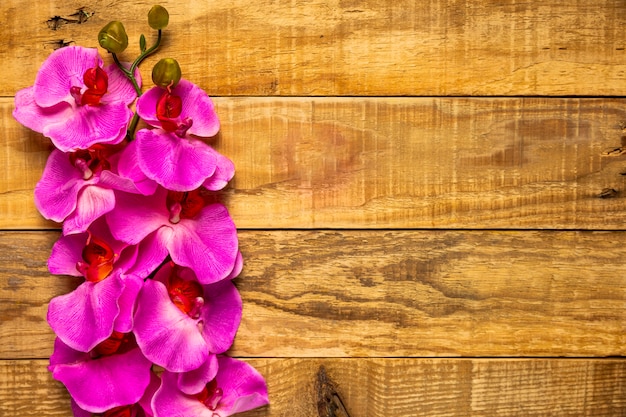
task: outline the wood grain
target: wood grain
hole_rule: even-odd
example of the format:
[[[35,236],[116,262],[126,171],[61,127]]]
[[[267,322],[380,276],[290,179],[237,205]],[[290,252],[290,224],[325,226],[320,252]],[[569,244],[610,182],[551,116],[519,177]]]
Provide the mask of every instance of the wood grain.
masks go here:
[[[604,157],[603,152],[626,144],[619,122],[626,116],[626,103],[616,99],[561,99],[539,98],[472,99],[462,98],[221,98],[216,100],[223,130],[212,144],[235,162],[237,170],[225,199],[238,228],[429,228],[625,229],[626,221],[626,182],[622,172],[626,171],[626,155]],[[11,118],[12,100],[0,100],[0,124],[6,137],[0,146],[0,164],[8,168],[0,175],[0,229],[54,228],[35,212],[31,190],[41,174],[48,150],[48,140],[22,127]],[[600,198],[603,188],[618,191],[609,198]]]
[[[545,359],[527,360],[505,359],[377,359],[373,358],[328,359],[245,359],[267,377],[270,405],[251,412],[238,414],[242,417],[316,417],[315,379],[319,366],[323,365],[336,383],[342,400],[353,417],[414,416],[444,417],[451,416],[528,416],[614,417],[626,414],[626,361],[622,359],[600,360]],[[0,361],[0,416],[69,416],[69,398],[63,386],[52,379],[46,369],[47,361],[40,360],[20,361]]]
[[[244,308],[243,318],[231,354],[251,357],[470,356],[614,356],[626,354],[626,234],[618,232],[529,232],[425,231],[245,231],[240,233],[241,248],[245,261],[244,273],[235,281],[242,295]],[[48,249],[59,234],[38,232],[0,233],[0,264],[6,267],[0,274],[0,358],[45,358],[51,354],[53,336],[44,320],[49,299],[71,290],[79,282],[74,278],[48,275],[45,265]]]
[[[385,95],[459,96],[464,95],[622,95],[626,87],[626,36],[622,29],[626,23],[626,11],[621,0],[598,0],[593,2],[548,0],[540,3],[515,0],[438,0],[429,2],[406,0],[313,0],[302,2],[287,0],[257,0],[252,7],[248,1],[206,2],[188,0],[162,2],[170,11],[171,17],[161,54],[179,59],[185,75],[214,95],[292,96]],[[145,17],[152,1],[56,0],[35,3],[28,0],[4,0],[1,5],[0,52],[4,75],[0,95],[11,96],[19,89],[31,84],[41,63],[53,49],[65,44],[96,47],[98,30],[111,20],[120,20],[126,25],[132,45],[126,55],[131,61],[138,52],[138,38],[141,33],[151,34]],[[155,57],[146,62],[144,73],[149,80],[150,67],[159,58]],[[90,17],[78,25],[81,7]]]

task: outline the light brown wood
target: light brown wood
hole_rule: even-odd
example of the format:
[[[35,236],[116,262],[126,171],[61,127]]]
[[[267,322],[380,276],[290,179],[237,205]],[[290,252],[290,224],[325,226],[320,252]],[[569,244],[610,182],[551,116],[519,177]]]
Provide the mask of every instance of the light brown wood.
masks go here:
[[[505,359],[317,359],[246,359],[267,378],[271,405],[238,416],[243,417],[317,417],[315,382],[319,366],[323,365],[337,386],[337,391],[352,417],[423,416],[435,417],[454,416],[529,416],[615,417],[626,413],[626,362],[622,359],[601,360],[543,359],[527,360]],[[0,415],[29,417],[52,416],[65,417],[69,415],[69,398],[63,386],[52,379],[46,369],[47,361],[39,360],[0,361]]]
[[[211,143],[235,162],[237,171],[224,200],[239,228],[477,228],[624,229],[626,225],[626,184],[622,172],[626,171],[626,155],[606,156],[607,150],[622,146],[621,120],[626,119],[626,103],[616,99],[560,99],[538,98],[475,99],[459,98],[221,98],[216,100],[223,126],[218,138]],[[31,191],[41,174],[48,151],[48,140],[23,128],[11,119],[12,100],[1,100],[0,123],[6,138],[0,146],[0,163],[7,168],[0,179],[0,229],[53,228],[53,223],[43,221],[35,210]],[[601,199],[603,189],[612,189],[618,192]]]
[[[242,294],[244,309],[243,319],[232,350],[233,355],[255,357],[463,356],[613,356],[626,354],[626,234],[619,232],[532,232],[423,231],[246,231],[239,234],[246,267],[236,283]],[[44,358],[50,355],[53,338],[45,320],[48,299],[69,291],[81,281],[75,278],[48,275],[45,265],[49,249],[58,233],[0,233],[0,262],[6,269],[0,273],[0,358]]]
[[[620,0],[599,0],[592,2],[547,0],[542,2],[451,0],[424,1],[394,0],[314,0],[302,2],[287,0],[258,0],[252,7],[248,1],[204,2],[188,0],[162,3],[170,10],[171,18],[161,55],[171,56],[180,61],[185,76],[207,89],[211,95],[435,95],[622,95],[626,88],[626,13]],[[137,54],[139,34],[152,35],[145,18],[152,1],[114,2],[99,0],[52,0],[44,3],[25,0],[4,0],[0,8],[4,23],[0,29],[0,59],[3,63],[3,82],[0,87],[0,95],[9,96],[32,82],[40,64],[54,48],[66,43],[97,47],[97,33],[109,20],[120,20],[126,25],[131,45],[127,54],[129,61]],[[76,24],[78,8],[93,15],[81,24]],[[144,75],[149,79],[150,69],[158,57],[146,61]]]

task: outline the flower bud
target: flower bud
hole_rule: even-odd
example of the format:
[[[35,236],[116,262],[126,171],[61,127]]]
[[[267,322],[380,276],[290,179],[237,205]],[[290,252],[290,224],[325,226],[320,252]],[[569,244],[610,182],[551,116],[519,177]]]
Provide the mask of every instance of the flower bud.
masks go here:
[[[102,28],[98,35],[98,40],[101,47],[112,53],[121,53],[128,47],[128,36],[122,23],[118,21],[112,21]]]
[[[150,10],[148,14],[148,20],[149,26],[153,29],[158,30],[163,29],[168,26],[169,18],[169,14],[167,10],[163,6],[159,5],[154,5]]]
[[[153,67],[152,74],[152,79],[155,85],[165,88],[171,85],[173,89],[181,79],[182,73],[179,64],[175,59],[169,58],[163,58]]]

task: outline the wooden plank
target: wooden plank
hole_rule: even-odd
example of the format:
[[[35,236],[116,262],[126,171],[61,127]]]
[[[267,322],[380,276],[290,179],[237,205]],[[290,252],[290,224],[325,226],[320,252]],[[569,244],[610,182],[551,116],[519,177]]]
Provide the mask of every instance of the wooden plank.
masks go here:
[[[244,272],[235,280],[244,301],[243,319],[232,350],[233,355],[252,357],[478,356],[617,356],[626,354],[626,234],[622,232],[539,232],[412,231],[245,231],[240,233],[241,248],[245,261]],[[45,321],[48,299],[73,289],[78,279],[48,275],[45,264],[49,249],[58,235],[53,232],[0,233],[0,308],[0,358],[46,358],[50,353],[54,338]]]
[[[605,150],[625,145],[620,123],[626,113],[626,103],[616,99],[569,99],[365,98],[221,98],[216,100],[223,127],[213,144],[236,163],[237,173],[226,194],[226,201],[238,227],[245,228],[493,228],[624,229],[626,225],[626,188],[623,173],[626,169],[625,156],[602,156]],[[4,134],[0,163],[7,168],[0,175],[0,229],[51,228],[34,210],[31,192],[43,169],[49,142],[17,124],[11,117],[12,99],[0,100],[0,126]],[[604,188],[618,191],[612,198],[599,198]]]
[[[315,382],[319,366],[323,365],[337,386],[337,391],[351,416],[383,417],[422,416],[436,417],[453,416],[575,416],[612,417],[626,414],[626,361],[622,359],[601,360],[543,359],[523,360],[505,359],[402,359],[351,358],[347,359],[245,359],[264,375],[268,383],[270,405],[239,416],[272,417],[284,416],[303,417],[317,416]],[[0,416],[69,416],[69,398],[63,386],[52,379],[46,369],[47,361],[39,360],[0,361]]]
[[[626,12],[620,0],[598,0],[591,3],[547,0],[539,4],[514,0],[448,0],[424,1],[372,0],[366,1],[314,0],[303,2],[288,0],[257,0],[252,8],[248,1],[207,2],[189,1],[167,3],[171,17],[162,54],[179,59],[185,75],[215,95],[427,95],[622,95],[626,85],[626,35],[622,29],[626,23]],[[120,7],[119,3],[100,0],[52,0],[48,1],[4,0],[0,8],[4,23],[0,31],[0,55],[4,74],[0,95],[7,96],[32,83],[39,66],[54,48],[64,44],[97,47],[97,33],[110,19],[125,22],[132,44],[127,54],[129,61],[138,51],[137,39],[142,32],[151,35],[144,17],[153,2],[135,1]],[[159,57],[146,61],[143,74],[149,75],[151,66]]]

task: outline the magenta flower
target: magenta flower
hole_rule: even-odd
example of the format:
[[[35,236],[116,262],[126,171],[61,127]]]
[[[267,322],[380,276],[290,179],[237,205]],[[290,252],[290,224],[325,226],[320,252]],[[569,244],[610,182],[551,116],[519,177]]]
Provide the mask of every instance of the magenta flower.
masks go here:
[[[218,356],[219,368],[216,377],[208,381],[199,381],[202,390],[190,392],[181,385],[177,374],[167,371],[163,373],[161,386],[154,396],[152,406],[155,417],[224,417],[256,408],[269,403],[265,382],[262,376],[251,366],[244,362],[224,356]]]
[[[80,352],[65,345],[58,337],[55,341],[54,351],[50,359],[49,369],[55,379],[63,383],[76,403],[81,409],[94,413],[101,413],[116,407],[133,404],[139,401],[146,391],[151,379],[151,371],[152,363],[144,357],[134,340],[132,333],[124,334],[117,332],[88,352]]]
[[[147,176],[168,189],[178,191],[191,191],[203,185],[209,190],[220,190],[234,176],[234,164],[227,158],[217,152],[197,137],[207,138],[216,135],[220,126],[213,103],[207,94],[197,86],[186,80],[181,80],[172,90],[154,87],[141,96],[137,102],[137,112],[143,120],[157,129],[142,129],[136,133],[138,163]]]
[[[63,222],[63,233],[68,234],[84,232],[94,220],[113,209],[115,202],[114,189],[131,192],[151,194],[156,188],[156,184],[141,174],[130,162],[128,152],[118,153],[120,147],[95,145],[90,148],[70,153],[64,153],[58,150],[53,150],[49,157],[40,180],[35,187],[35,205],[45,218],[58,222]],[[118,169],[127,177],[121,176],[116,173]]]
[[[106,215],[106,219],[114,236],[118,239],[132,245],[138,244],[147,238],[155,239],[168,250],[158,253],[164,261],[168,251],[175,264],[192,268],[201,284],[209,284],[226,278],[232,275],[234,270],[241,267],[236,228],[225,207],[217,203],[208,203],[202,190],[180,193],[159,188],[152,196],[145,196],[116,192],[116,207]]]
[[[50,273],[84,277],[85,281],[72,292],[54,298],[49,302],[47,319],[51,327],[62,341],[73,349],[85,352],[89,351],[116,331],[124,333],[130,332],[133,326],[133,316],[135,301],[143,283],[143,279],[159,265],[161,261],[150,257],[150,251],[143,251],[116,240],[111,236],[103,220],[102,220],[97,222],[85,233],[61,237],[54,245],[48,263]]]
[[[224,280],[211,284],[200,285],[191,269],[179,267],[170,262],[161,267],[153,279],[146,281],[138,297],[136,311],[134,318],[134,330],[138,344],[145,356],[156,364],[174,372],[187,372],[198,368],[207,361],[211,353],[223,353],[231,346],[241,319],[242,309],[242,302],[238,292],[230,280]]]
[[[21,124],[50,138],[55,146],[63,152],[70,152],[80,149],[86,149],[97,143],[104,144],[118,144],[125,138],[128,125],[133,113],[128,107],[136,98],[136,93],[132,85],[118,68],[112,65],[102,70],[103,63],[96,49],[73,46],[55,50],[42,65],[37,74],[34,85],[17,92],[15,98],[15,109],[12,116]],[[134,76],[140,77],[138,70]]]

